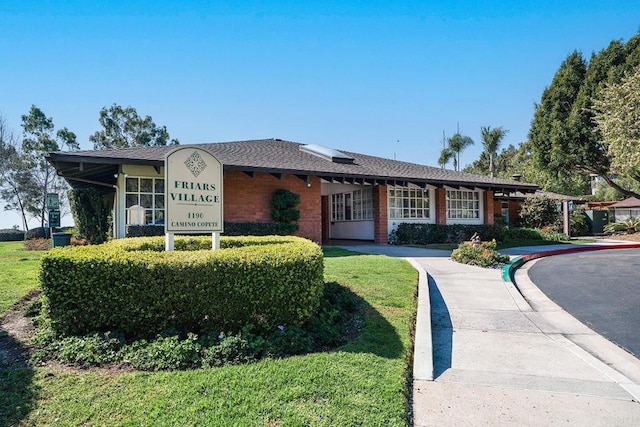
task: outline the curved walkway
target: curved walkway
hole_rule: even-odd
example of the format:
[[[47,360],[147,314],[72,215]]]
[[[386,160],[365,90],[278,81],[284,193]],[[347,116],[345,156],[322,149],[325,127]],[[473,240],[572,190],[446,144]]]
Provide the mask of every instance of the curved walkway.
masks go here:
[[[528,278],[526,264],[515,273],[517,286],[502,279],[501,271],[459,264],[449,260],[450,252],[384,245],[345,246],[345,248],[360,252],[381,254],[408,259],[420,273],[419,295],[414,360],[413,403],[414,425],[503,425],[534,426],[554,424],[595,426],[640,425],[640,361],[580,323],[542,294]],[[502,252],[516,255],[566,247],[513,248]]]

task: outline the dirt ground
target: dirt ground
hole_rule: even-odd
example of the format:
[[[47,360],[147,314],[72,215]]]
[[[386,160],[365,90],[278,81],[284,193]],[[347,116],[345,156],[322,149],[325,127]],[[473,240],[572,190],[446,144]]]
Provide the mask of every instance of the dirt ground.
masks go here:
[[[627,241],[640,242],[640,232],[636,232],[638,233],[630,234],[618,234],[610,235],[606,236],[607,239],[616,240],[623,240]]]

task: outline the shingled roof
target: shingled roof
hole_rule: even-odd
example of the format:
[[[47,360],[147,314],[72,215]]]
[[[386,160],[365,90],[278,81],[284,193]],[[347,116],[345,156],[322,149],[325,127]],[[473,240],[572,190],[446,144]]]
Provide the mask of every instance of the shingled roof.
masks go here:
[[[241,170],[247,172],[265,172],[277,174],[290,174],[318,176],[330,181],[352,180],[373,181],[385,183],[402,183],[411,182],[421,185],[425,184],[474,187],[499,191],[515,191],[532,192],[538,189],[536,185],[485,176],[453,171],[440,168],[393,160],[357,153],[340,151],[353,159],[353,163],[336,163],[299,149],[304,144],[276,139],[258,140],[201,144],[191,145],[208,151],[221,161],[225,170]],[[107,150],[92,150],[68,152],[51,152],[48,158],[62,176],[71,181],[110,181],[104,184],[112,185],[116,180],[107,179],[120,164],[148,165],[158,167],[163,166],[166,153],[175,146],[162,146],[160,147],[142,147]],[[101,175],[91,176],[90,169],[101,168]]]

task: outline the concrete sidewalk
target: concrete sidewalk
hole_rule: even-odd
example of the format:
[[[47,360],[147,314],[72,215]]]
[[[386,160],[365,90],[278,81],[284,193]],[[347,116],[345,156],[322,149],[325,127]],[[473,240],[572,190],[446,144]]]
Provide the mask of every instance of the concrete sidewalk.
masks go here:
[[[634,426],[640,423],[640,361],[592,331],[548,299],[527,279],[526,265],[517,272],[516,281],[523,294],[511,283],[502,280],[501,270],[464,265],[450,261],[450,252],[383,245],[366,245],[345,248],[357,251],[407,258],[421,273],[422,281],[419,292],[414,369],[413,414],[415,426],[470,425],[501,425],[536,426],[545,425]],[[515,248],[507,251],[513,255],[524,253]],[[552,247],[537,247],[536,251],[548,250]]]

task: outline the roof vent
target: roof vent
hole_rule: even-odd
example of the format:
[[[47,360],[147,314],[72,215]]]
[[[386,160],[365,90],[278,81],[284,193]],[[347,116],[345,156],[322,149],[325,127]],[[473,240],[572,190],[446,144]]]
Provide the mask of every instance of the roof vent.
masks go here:
[[[300,151],[311,154],[324,159],[335,163],[350,164],[354,164],[354,158],[351,157],[339,151],[322,146],[318,145],[311,144],[307,145],[303,145],[299,147]]]

